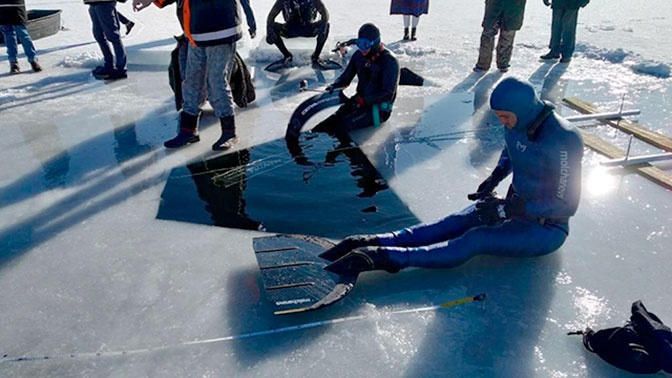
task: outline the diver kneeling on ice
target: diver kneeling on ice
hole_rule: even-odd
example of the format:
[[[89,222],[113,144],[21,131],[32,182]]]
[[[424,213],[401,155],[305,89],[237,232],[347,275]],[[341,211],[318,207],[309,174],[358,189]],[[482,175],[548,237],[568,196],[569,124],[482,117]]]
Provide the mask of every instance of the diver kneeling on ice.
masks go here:
[[[332,262],[325,269],[343,275],[355,275],[363,271],[384,270],[394,273],[407,267],[448,268],[457,266],[477,255],[491,255],[513,257],[539,256],[555,251],[563,244],[569,232],[568,220],[576,212],[580,199],[583,144],[580,133],[553,110],[553,106],[540,101],[530,83],[513,78],[506,78],[497,85],[490,98],[490,105],[505,128],[505,147],[493,172],[468,198],[476,203],[435,223],[419,225],[384,234],[350,236],[320,256]],[[497,185],[512,172],[512,181],[505,199],[497,198],[493,192]]]
[[[352,130],[368,127],[372,125],[378,126],[381,122],[385,122],[390,116],[396,95],[400,71],[398,62],[394,55],[382,45],[380,38],[380,33],[377,27],[370,22],[360,27],[356,41],[358,49],[353,55],[343,73],[331,85],[327,86],[325,90],[331,93],[335,90],[349,86],[354,77],[358,76],[358,82],[355,94],[333,114],[313,128],[313,132],[325,132],[338,135],[343,135]]]

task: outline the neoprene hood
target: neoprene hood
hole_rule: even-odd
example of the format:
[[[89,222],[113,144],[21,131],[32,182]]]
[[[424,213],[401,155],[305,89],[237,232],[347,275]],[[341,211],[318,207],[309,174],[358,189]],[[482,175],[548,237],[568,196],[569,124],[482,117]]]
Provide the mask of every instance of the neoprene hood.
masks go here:
[[[509,111],[514,113],[517,117],[518,121],[514,128],[521,126],[525,128],[538,116],[543,109],[544,105],[540,100],[531,84],[526,81],[511,77],[507,77],[498,84],[493,91],[490,97],[490,107],[494,110]]]

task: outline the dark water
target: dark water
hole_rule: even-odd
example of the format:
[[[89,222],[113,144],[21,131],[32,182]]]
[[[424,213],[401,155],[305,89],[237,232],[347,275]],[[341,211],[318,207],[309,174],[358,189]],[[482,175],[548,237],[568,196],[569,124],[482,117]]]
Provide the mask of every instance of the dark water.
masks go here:
[[[326,134],[303,133],[296,145],[289,145],[283,138],[247,149],[202,161],[197,161],[173,170],[164,189],[157,218],[251,230],[264,230],[270,232],[306,234],[337,238],[353,234],[389,231],[417,223],[417,219],[408,208],[388,186],[386,182],[358,147],[351,141],[339,141]]]

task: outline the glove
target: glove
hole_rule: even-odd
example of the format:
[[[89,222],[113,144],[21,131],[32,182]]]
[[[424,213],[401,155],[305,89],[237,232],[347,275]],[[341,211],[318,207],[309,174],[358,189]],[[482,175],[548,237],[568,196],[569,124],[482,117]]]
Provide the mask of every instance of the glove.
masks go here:
[[[332,85],[327,85],[325,88],[325,92],[328,92],[329,94],[333,94],[333,93],[335,89],[336,88]]]
[[[543,0],[543,4],[546,6],[550,6],[551,4],[551,0]]]
[[[487,225],[492,225],[506,219],[525,214],[525,201],[517,195],[515,194],[510,198],[505,200],[494,197],[476,203],[476,211],[480,221]]]
[[[352,103],[358,108],[363,107],[366,105],[366,102],[363,96],[356,95],[351,98]]]
[[[475,206],[478,217],[481,222],[487,225],[492,225],[506,219],[506,213],[504,209],[506,201],[502,199],[492,197],[485,200],[477,202]]]
[[[494,190],[504,177],[503,169],[498,166],[493,171],[489,177],[479,185],[476,192],[467,195],[468,199],[474,201],[478,200],[482,200],[488,197],[494,197],[495,193],[493,192]]]
[[[320,254],[319,257],[331,261],[335,261],[353,250],[360,247],[371,246],[375,246],[379,244],[378,237],[375,235],[355,235],[347,237],[333,247]]]
[[[248,30],[251,38],[254,39],[256,36],[256,29],[249,28],[251,29]]]

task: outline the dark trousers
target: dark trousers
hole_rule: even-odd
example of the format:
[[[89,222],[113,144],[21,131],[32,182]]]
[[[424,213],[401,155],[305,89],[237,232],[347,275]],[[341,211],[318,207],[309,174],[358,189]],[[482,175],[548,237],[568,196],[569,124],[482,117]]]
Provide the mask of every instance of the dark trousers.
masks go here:
[[[514,40],[516,32],[515,30],[502,30],[498,22],[491,28],[483,28],[480,41],[479,54],[476,66],[482,69],[486,70],[490,68],[493,56],[493,49],[495,49],[495,39],[499,33],[499,36],[496,47],[496,63],[498,68],[504,69],[509,67],[512,54]]]
[[[343,105],[333,114],[312,129],[316,132],[325,132],[341,137],[347,137],[348,132],[374,125],[373,110],[371,107],[356,107],[354,103],[350,102]],[[380,112],[380,121],[383,122],[390,118],[390,113],[386,112]]]
[[[275,36],[278,36],[273,40],[268,42],[276,45],[283,55],[287,57],[292,55],[286,47],[282,38],[311,37],[317,37],[317,42],[315,50],[311,57],[318,58],[327,40],[329,32],[329,23],[325,21],[316,22],[304,25],[287,23],[287,24],[274,22],[271,26]]]
[[[116,8],[116,2],[104,2],[96,4],[90,4],[89,9],[89,13],[92,23],[92,29],[93,35],[100,48],[104,58],[104,64],[107,69],[114,69],[126,71],[126,55],[124,47],[121,41],[120,25]],[[112,49],[110,47],[111,43]],[[114,54],[112,52],[113,48]]]
[[[553,9],[552,14],[551,39],[550,40],[549,47],[552,53],[562,54],[563,57],[571,57],[574,51],[575,45],[577,21],[578,17],[578,10],[560,9]]]

